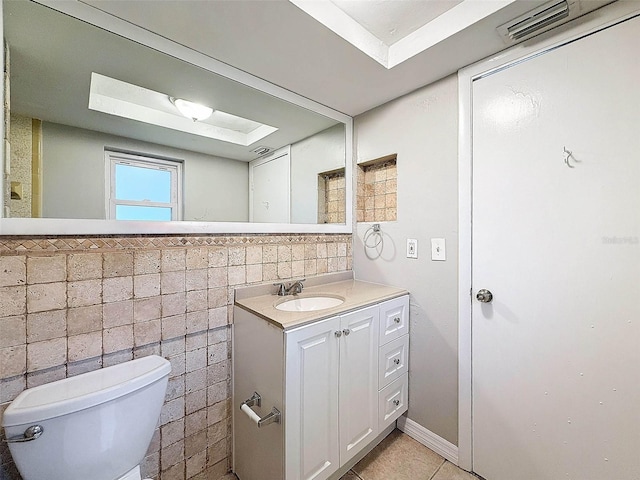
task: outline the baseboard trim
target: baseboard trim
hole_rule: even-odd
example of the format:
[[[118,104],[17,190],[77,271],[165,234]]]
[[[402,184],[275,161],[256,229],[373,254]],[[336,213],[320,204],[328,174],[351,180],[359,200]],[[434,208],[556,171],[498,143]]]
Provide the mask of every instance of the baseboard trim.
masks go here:
[[[402,416],[397,421],[398,429],[445,458],[445,459],[458,466],[458,447],[412,420]]]

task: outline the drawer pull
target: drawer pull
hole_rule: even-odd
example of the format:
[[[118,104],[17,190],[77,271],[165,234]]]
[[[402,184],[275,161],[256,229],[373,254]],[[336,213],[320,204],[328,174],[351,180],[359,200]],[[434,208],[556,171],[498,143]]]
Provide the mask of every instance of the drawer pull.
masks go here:
[[[335,331],[335,336],[339,338],[340,337],[342,336],[342,331]]]
[[[395,358],[397,359],[394,359],[394,364],[396,365],[400,365],[401,362],[399,358]]]
[[[400,400],[396,399],[397,400],[393,400],[393,403],[397,408],[400,404]]]
[[[344,335],[347,336],[350,334],[350,329],[344,329],[343,332]]]
[[[394,317],[393,322],[394,320],[394,322],[399,324],[401,322],[401,318],[399,317]]]

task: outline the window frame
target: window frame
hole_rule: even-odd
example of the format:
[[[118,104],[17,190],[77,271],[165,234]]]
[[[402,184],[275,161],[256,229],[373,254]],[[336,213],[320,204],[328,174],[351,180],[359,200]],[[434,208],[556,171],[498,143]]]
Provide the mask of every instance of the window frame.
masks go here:
[[[171,208],[171,221],[182,220],[183,214],[182,175],[183,161],[154,157],[149,155],[128,153],[105,149],[105,214],[107,220],[116,220],[116,209],[118,205],[132,206]],[[116,186],[115,173],[117,165],[125,165],[171,172],[171,183],[170,202],[160,202],[125,200],[117,199],[115,193]]]

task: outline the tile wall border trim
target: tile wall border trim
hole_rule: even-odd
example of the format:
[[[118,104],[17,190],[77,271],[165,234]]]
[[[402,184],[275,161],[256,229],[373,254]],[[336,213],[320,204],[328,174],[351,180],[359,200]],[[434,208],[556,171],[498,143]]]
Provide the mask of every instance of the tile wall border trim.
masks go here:
[[[351,234],[292,234],[275,235],[271,234],[221,235],[217,234],[208,236],[147,236],[143,235],[125,236],[121,235],[105,236],[72,236],[0,237],[0,255],[20,255],[30,253],[55,253],[84,251],[89,252],[98,252],[133,249],[144,249],[231,246],[305,244],[331,242],[345,242],[350,245],[352,238]]]

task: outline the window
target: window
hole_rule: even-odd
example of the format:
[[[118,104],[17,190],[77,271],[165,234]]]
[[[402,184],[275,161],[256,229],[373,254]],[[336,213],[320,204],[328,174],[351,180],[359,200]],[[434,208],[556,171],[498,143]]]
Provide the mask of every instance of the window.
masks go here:
[[[181,181],[182,166],[181,162],[153,158],[110,151],[105,151],[106,169],[106,205],[107,219],[128,220],[142,220],[163,221],[180,220],[182,216]]]

